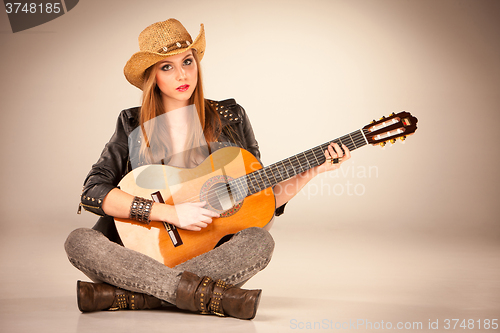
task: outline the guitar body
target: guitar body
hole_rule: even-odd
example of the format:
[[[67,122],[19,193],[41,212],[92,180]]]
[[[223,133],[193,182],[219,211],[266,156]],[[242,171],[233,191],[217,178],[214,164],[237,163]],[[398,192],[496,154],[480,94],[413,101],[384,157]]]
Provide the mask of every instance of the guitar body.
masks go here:
[[[123,243],[126,247],[149,256],[163,263],[167,266],[172,267],[213,249],[224,236],[229,235],[250,227],[264,227],[274,218],[275,204],[275,197],[271,187],[237,201],[230,196],[214,195],[214,188],[226,188],[227,181],[241,177],[263,167],[252,154],[245,150],[237,147],[226,147],[216,151],[195,168],[191,169],[186,169],[160,165],[147,165],[136,168],[124,177],[119,184],[120,189],[135,196],[151,199],[153,193],[159,192],[165,203],[172,205],[188,202],[208,201],[206,208],[221,213],[221,217],[213,219],[212,223],[200,231],[189,231],[177,228],[182,244],[175,247],[165,223],[153,221],[148,225],[128,219],[121,219],[115,218],[116,227]]]

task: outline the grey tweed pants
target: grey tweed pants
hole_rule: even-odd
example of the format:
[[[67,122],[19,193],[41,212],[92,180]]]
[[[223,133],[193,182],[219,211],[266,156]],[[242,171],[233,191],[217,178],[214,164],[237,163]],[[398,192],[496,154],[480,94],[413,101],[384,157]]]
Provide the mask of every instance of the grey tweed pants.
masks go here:
[[[172,268],[166,266],[152,258],[112,242],[100,232],[92,229],[84,228],[77,229],[70,233],[65,243],[66,252],[71,263],[95,282],[104,282],[126,290],[148,294],[175,305],[177,286],[184,271],[189,271],[201,277],[208,276],[214,279],[221,279],[228,283],[235,284],[241,284],[266,267],[271,258],[274,247],[274,242],[271,236],[266,230],[254,227],[242,230],[236,234],[228,241],[215,249],[189,260]]]

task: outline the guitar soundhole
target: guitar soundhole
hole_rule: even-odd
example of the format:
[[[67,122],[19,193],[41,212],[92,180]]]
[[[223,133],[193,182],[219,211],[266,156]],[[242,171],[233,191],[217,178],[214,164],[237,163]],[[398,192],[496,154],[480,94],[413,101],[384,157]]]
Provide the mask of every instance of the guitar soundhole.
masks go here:
[[[207,209],[210,209],[219,213],[221,217],[228,217],[236,213],[242,207],[243,200],[236,201],[228,183],[234,179],[228,176],[219,175],[211,178],[202,186],[200,196],[200,201],[207,201]]]

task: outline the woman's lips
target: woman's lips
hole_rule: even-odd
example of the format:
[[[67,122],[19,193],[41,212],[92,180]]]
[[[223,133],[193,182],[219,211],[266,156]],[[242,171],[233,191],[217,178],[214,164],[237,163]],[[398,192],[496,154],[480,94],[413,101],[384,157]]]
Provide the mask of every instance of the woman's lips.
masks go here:
[[[181,92],[185,92],[187,89],[188,91],[189,85],[182,85],[178,87],[175,89]]]

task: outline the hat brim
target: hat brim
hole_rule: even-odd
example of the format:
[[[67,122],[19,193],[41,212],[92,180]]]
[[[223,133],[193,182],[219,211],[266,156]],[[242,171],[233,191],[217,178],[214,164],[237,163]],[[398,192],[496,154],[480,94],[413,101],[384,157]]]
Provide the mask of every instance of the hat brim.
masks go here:
[[[201,24],[200,32],[194,41],[187,47],[178,49],[165,53],[159,53],[147,51],[140,51],[132,55],[124,67],[124,74],[127,80],[133,85],[142,90],[144,79],[144,74],[147,69],[148,68],[162,60],[170,56],[180,54],[194,48],[198,55],[198,59],[201,60],[204,54],[206,45],[204,29],[204,25]]]

